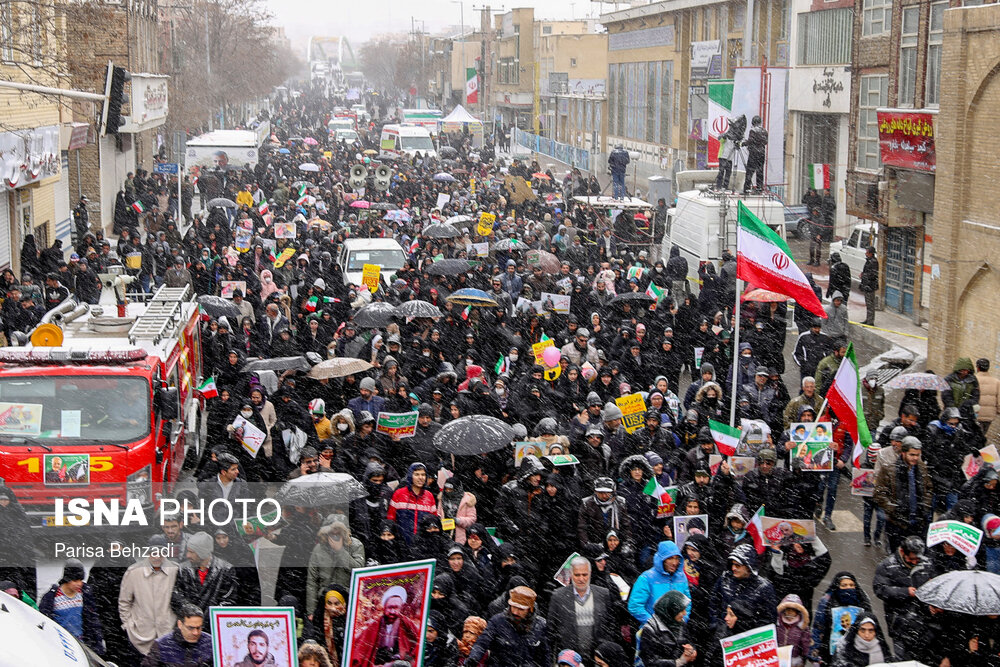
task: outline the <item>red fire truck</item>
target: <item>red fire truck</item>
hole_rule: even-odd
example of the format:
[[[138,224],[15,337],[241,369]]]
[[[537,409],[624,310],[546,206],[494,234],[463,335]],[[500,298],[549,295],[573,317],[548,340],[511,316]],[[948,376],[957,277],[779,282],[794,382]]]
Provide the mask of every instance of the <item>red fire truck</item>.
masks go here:
[[[146,510],[154,506],[178,479],[189,447],[200,452],[197,388],[201,372],[199,309],[190,289],[162,287],[151,296],[124,303],[122,276],[101,274],[105,289],[100,305],[77,304],[70,299],[47,313],[24,346],[0,347],[0,479],[19,499],[35,527],[58,527],[54,511],[55,498],[118,499],[122,506],[139,499]]]

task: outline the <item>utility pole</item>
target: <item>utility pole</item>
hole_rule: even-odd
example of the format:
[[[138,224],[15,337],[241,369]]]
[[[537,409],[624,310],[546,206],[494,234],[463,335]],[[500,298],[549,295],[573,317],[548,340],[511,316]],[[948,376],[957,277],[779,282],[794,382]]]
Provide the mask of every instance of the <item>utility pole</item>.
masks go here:
[[[208,9],[208,5],[206,2],[205,7],[204,21],[205,35],[206,74],[206,90],[212,91],[211,76],[210,40]],[[209,119],[209,131],[214,130],[214,109],[209,105],[210,112]]]
[[[481,49],[480,58],[481,62],[480,101],[480,119],[485,124],[493,121],[491,110],[491,87],[493,71],[493,43],[494,39],[493,22],[493,13],[503,13],[505,8],[494,9],[489,5],[472,8],[480,13]]]

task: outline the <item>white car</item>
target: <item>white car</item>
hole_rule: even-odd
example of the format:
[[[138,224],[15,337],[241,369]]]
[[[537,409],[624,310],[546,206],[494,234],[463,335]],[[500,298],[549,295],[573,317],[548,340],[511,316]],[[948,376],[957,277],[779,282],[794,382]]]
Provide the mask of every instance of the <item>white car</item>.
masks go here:
[[[337,129],[335,132],[335,141],[339,143],[345,140],[347,144],[352,144],[359,140],[359,136],[357,132],[351,129]]]
[[[850,268],[855,281],[859,280],[860,275],[863,269],[866,259],[866,248],[871,247],[877,247],[878,229],[877,223],[865,223],[855,225],[849,237],[839,241],[831,243],[829,249],[830,253],[838,252],[842,259]]]
[[[391,275],[404,266],[406,255],[399,243],[392,239],[347,238],[344,242],[342,250],[338,258],[343,272],[345,284],[361,285],[364,264],[371,264],[378,265],[381,270],[381,275],[389,283]]]
[[[3,649],[0,653],[0,667],[22,667],[27,664],[42,667],[112,667],[114,663],[105,662],[56,622],[24,603],[4,593],[0,593],[0,636],[4,637]]]

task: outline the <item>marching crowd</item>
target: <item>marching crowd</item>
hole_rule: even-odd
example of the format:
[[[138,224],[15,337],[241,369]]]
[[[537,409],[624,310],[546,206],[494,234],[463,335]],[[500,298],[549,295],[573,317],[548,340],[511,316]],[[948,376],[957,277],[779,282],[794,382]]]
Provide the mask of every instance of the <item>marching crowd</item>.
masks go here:
[[[206,170],[176,198],[176,186],[144,171],[128,176],[115,211],[115,241],[82,227],[68,265],[60,247],[38,250],[29,236],[21,254],[22,277],[4,271],[3,330],[8,339],[31,329],[46,310],[71,295],[94,304],[101,293],[97,275],[120,263],[137,291],[188,285],[196,295],[219,295],[224,281],[238,281],[230,315],[206,316],[201,334],[204,376],[214,378],[218,396],[207,399],[207,452],[195,469],[200,497],[243,497],[253,482],[272,485],[321,471],[349,473],[367,490],[342,513],[323,508],[285,507],[282,528],[261,538],[284,548],[273,599],[296,610],[301,666],[340,663],[353,568],[426,559],[437,561],[423,665],[719,667],[722,639],[773,622],[780,646],[791,646],[791,666],[855,667],[910,658],[929,665],[977,666],[1000,663],[1000,620],[947,613],[915,599],[919,585],[945,572],[978,568],[1000,573],[1000,493],[997,473],[988,463],[967,481],[962,462],[984,446],[999,396],[987,360],[959,359],[943,391],[907,391],[897,415],[885,413],[885,393],[873,373],[863,379],[864,415],[875,441],[854,461],[854,442],[823,401],[847,348],[846,300],[852,287],[847,265],[833,267],[825,321],[781,303],[744,302],[735,350],[736,259],[700,267],[698,294],[689,288],[689,267],[676,248],[660,253],[666,219],[663,201],[644,214],[611,214],[571,199],[600,187],[572,170],[560,181],[537,165],[494,159],[492,145],[473,147],[469,136],[451,137],[454,160],[423,157],[393,160],[391,186],[383,192],[370,177],[362,194],[348,184],[351,165],[373,163],[386,105],[369,96],[371,119],[360,144],[347,146],[326,137],[332,99],[307,95],[280,103],[271,118],[272,146],[252,169]],[[37,606],[100,654],[127,666],[211,665],[207,609],[219,605],[260,606],[262,591],[254,551],[239,532],[169,521],[148,542],[171,553],[134,562],[101,560],[88,570],[72,559]],[[856,467],[874,470],[874,493],[864,500],[864,547],[887,549],[872,582],[838,571],[824,590],[832,556],[818,535],[766,547],[757,538],[753,515],[815,521],[831,532],[839,484]],[[533,441],[542,455],[515,460],[513,446],[475,456],[445,455],[434,444],[443,425],[469,415],[492,415],[513,426],[516,442]],[[346,281],[338,250],[347,238],[395,238],[409,255],[403,268],[383,276],[376,291]],[[245,371],[247,359],[310,355],[362,358],[372,369],[341,378],[315,379],[295,370],[266,374]],[[834,470],[815,473],[799,457],[791,423],[832,421]],[[928,523],[937,516],[972,524],[986,532],[980,552],[969,558],[948,542],[925,547]],[[15,495],[0,486],[0,566],[32,539]],[[396,306],[416,299],[438,307],[440,318],[399,318],[376,328],[353,322],[357,310],[379,300]],[[752,471],[737,471],[721,453],[709,422],[729,422],[730,399],[735,395],[737,424],[745,420],[737,453],[755,460]],[[414,665],[411,636],[391,634],[372,664]],[[391,438],[375,430],[378,414],[414,412],[419,418],[413,437]],[[0,567],[0,589],[27,600],[36,596],[34,571]],[[240,446],[231,424],[240,415],[268,435],[256,457]],[[627,431],[617,399],[639,392],[647,408],[641,428]],[[483,290],[493,304],[464,308],[447,298],[463,287]],[[190,213],[197,195],[232,198],[237,208],[210,207],[206,218]],[[559,351],[558,372],[537,362],[531,348],[549,339]],[[472,225],[442,237],[430,231],[453,215],[468,215]],[[539,197],[516,197],[510,176],[542,183]],[[543,293],[571,296],[568,313],[537,305]],[[451,258],[471,260],[463,271],[442,276],[431,267]],[[479,237],[475,223],[483,211],[497,215],[492,237]],[[279,222],[296,222],[294,238],[274,238]],[[674,516],[691,516],[684,536],[674,535]],[[304,433],[305,445],[292,447],[282,433]],[[178,232],[178,214],[193,223],[185,235]],[[785,368],[786,343],[798,368]],[[873,611],[874,597],[883,601],[884,618]],[[485,257],[471,246],[492,243]],[[799,334],[786,342],[791,320]]]

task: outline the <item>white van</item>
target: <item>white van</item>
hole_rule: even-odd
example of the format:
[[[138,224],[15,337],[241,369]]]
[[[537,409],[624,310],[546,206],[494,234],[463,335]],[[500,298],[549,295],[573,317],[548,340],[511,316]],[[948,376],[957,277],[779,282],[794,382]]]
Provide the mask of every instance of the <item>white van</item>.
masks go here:
[[[328,132],[332,134],[339,130],[355,130],[356,124],[350,117],[333,117],[328,123]]]
[[[0,667],[22,667],[26,665],[35,665],[47,667],[114,667],[114,663],[105,662],[60,625],[28,605],[4,593],[0,593],[0,637],[4,638],[3,649],[0,653]]]
[[[364,238],[348,238],[344,242],[341,252],[338,258],[344,276],[345,284],[361,285],[363,268],[364,264],[374,264],[381,267],[381,276],[388,283],[392,274],[403,267],[407,257],[399,243],[392,239]]]
[[[383,152],[412,157],[418,152],[425,157],[438,157],[430,132],[426,129],[420,126],[405,124],[388,124],[383,127],[380,139],[380,147]]]
[[[674,245],[679,246],[681,255],[688,261],[688,278],[693,291],[698,284],[698,268],[707,262],[720,260],[722,251],[727,248],[735,252],[737,216],[737,204],[740,200],[758,217],[782,237],[786,238],[785,230],[784,205],[778,200],[760,196],[728,197],[726,209],[727,233],[728,239],[722,237],[720,222],[721,199],[717,196],[696,189],[678,194],[676,207],[668,210],[669,237],[663,237],[662,256],[668,259],[670,248]]]

